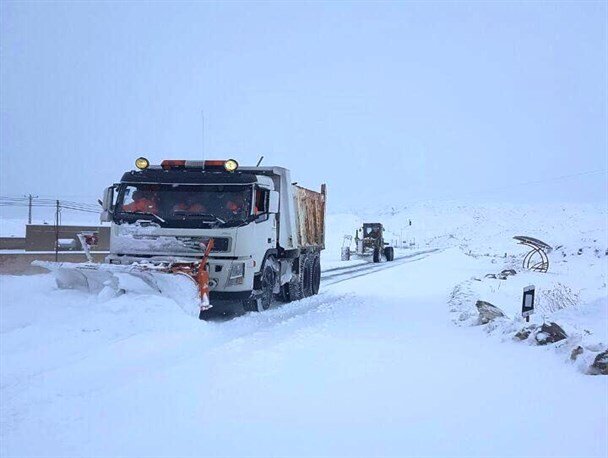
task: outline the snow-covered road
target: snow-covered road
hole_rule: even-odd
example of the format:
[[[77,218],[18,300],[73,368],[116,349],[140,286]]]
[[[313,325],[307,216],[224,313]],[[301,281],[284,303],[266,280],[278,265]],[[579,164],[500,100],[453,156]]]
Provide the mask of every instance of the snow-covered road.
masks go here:
[[[499,341],[472,328],[457,328],[449,319],[446,302],[453,285],[479,272],[479,261],[450,248],[405,259],[346,276],[330,277],[340,271],[327,271],[321,295],[294,303],[282,305],[260,315],[252,313],[222,322],[200,322],[183,314],[173,302],[154,296],[123,296],[103,301],[74,291],[56,291],[50,276],[0,277],[2,291],[1,342],[2,395],[1,452],[2,457],[43,456],[534,456],[607,456],[607,377],[588,377],[564,364],[560,356],[520,344]]]

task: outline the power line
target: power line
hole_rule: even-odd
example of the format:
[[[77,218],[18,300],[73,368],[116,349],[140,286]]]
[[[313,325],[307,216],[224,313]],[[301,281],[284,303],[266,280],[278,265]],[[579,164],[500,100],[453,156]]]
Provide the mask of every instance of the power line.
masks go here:
[[[549,177],[544,179],[517,183],[494,188],[489,188],[467,192],[457,195],[453,195],[437,198],[423,199],[407,202],[408,205],[419,203],[427,202],[448,201],[467,196],[493,193],[498,191],[509,190],[519,187],[529,186],[553,182],[565,179],[573,178],[603,173],[607,173],[608,169],[597,169],[599,170],[588,171],[553,177]]]
[[[26,197],[16,196],[0,196],[0,207],[28,207],[28,224],[31,224],[33,207],[44,208],[53,208],[58,212],[64,209],[69,210],[88,213],[100,213],[99,207],[95,204],[71,201],[66,200],[48,199],[41,198],[30,194]]]

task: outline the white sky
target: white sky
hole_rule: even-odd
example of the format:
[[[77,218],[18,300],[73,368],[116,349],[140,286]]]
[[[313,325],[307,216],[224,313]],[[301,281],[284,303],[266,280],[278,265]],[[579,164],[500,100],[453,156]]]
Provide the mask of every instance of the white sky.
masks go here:
[[[201,109],[206,113],[205,154],[207,158],[235,158],[243,164],[252,164],[263,154],[266,163],[291,167],[294,180],[314,188],[327,181],[332,209],[456,197],[493,200],[602,201],[606,195],[607,120],[606,2],[342,3],[163,3],[1,2],[1,70],[0,194],[12,196],[29,193],[92,202],[143,154],[155,162],[165,158],[201,158]],[[596,173],[552,180],[547,179],[592,171]]]

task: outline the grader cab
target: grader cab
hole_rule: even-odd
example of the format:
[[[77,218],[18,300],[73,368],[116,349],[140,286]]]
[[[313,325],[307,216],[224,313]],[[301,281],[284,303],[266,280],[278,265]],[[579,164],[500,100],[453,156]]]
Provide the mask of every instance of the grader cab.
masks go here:
[[[353,254],[359,256],[372,256],[373,263],[379,263],[383,256],[388,261],[394,261],[394,248],[384,241],[384,226],[380,223],[364,223],[361,228],[357,230],[354,238],[355,246],[354,253],[351,249],[353,238],[351,235],[345,236],[342,248],[341,260],[349,260]]]

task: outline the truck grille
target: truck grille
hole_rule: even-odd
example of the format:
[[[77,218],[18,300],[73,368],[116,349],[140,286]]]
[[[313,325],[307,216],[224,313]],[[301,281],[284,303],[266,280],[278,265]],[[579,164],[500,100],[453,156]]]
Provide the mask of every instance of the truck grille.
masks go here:
[[[207,244],[209,237],[177,237],[177,240],[187,248],[194,250],[201,250],[201,243]],[[230,248],[229,238],[221,237],[214,237],[214,246],[211,252],[228,252]]]

